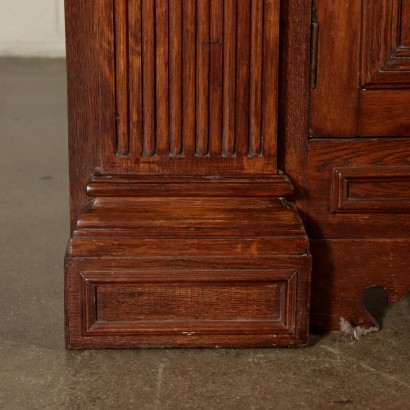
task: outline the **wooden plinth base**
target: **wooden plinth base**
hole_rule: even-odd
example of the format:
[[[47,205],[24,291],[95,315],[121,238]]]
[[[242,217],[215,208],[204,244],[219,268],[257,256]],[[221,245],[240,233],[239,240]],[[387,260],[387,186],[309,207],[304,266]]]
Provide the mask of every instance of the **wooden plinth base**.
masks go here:
[[[71,239],[66,259],[66,324],[67,348],[179,347],[244,347],[301,346],[307,343],[308,333],[310,273],[311,267],[308,240],[296,209],[281,197],[271,197],[272,193],[289,185],[285,178],[262,179],[255,183],[242,179],[192,179],[161,181],[152,178],[108,176],[97,176],[89,183],[88,192],[95,198],[92,205],[81,216]]]

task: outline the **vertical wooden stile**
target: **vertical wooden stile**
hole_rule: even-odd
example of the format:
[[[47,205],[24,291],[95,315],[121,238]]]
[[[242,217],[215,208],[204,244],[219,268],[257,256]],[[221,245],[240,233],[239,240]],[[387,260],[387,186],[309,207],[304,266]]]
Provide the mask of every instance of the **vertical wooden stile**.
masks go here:
[[[210,54],[209,50],[210,28],[210,0],[197,0],[197,48],[196,52],[197,58],[196,66],[197,74],[196,84],[197,92],[196,123],[196,155],[201,156],[207,156],[209,147],[209,68]]]
[[[143,128],[144,132],[143,147],[143,156],[152,156],[156,153],[155,122],[155,71],[156,67],[155,60],[155,1],[151,0],[142,0],[142,25],[143,47],[142,68],[143,66]]]
[[[168,31],[169,19],[168,13],[169,9],[168,0],[156,0],[156,103],[156,127],[157,151],[159,155],[169,155],[169,60],[169,35]]]
[[[262,147],[263,155],[269,157],[276,156],[277,148],[278,98],[277,92],[278,86],[278,71],[279,49],[279,17],[280,17],[278,0],[265,2],[264,15],[264,23],[263,68],[263,81],[262,124]]]
[[[235,155],[235,100],[236,78],[235,72],[236,60],[236,0],[224,0],[224,44],[223,91],[223,144],[222,142],[223,155],[229,157]]]
[[[210,155],[220,155],[222,151],[222,115],[223,111],[222,106],[223,91],[222,87],[223,81],[223,12],[223,3],[219,0],[211,0],[210,25],[211,34],[210,37],[210,127],[209,131],[210,135]]]
[[[182,86],[183,94],[183,111],[182,115],[183,151],[184,155],[192,155],[195,151],[196,108],[196,61],[195,57],[196,41],[196,10],[195,3],[191,0],[181,0],[183,6],[182,10],[183,36],[182,52],[183,60],[182,70],[183,74],[183,82]]]
[[[130,143],[130,149],[133,155],[141,156],[142,152],[143,124],[143,115],[142,92],[143,83],[142,82],[142,43],[141,0],[129,0],[128,9],[137,11],[133,13],[128,13],[129,23],[128,31],[129,41],[129,54],[136,57],[129,60],[130,67],[129,72],[129,88],[128,103],[130,114],[130,129],[129,133]],[[137,27],[135,35],[131,35],[132,27]]]
[[[126,0],[115,1],[114,12],[114,23],[116,28],[115,47],[115,54],[116,90],[115,97],[116,111],[115,115],[116,121],[116,152],[120,155],[128,155],[130,146],[129,139],[129,125],[128,88],[128,35],[127,31],[128,26],[127,5]]]
[[[170,129],[170,152],[171,156],[181,155],[182,151],[182,4],[181,0],[169,0],[169,82],[170,104],[170,115],[169,119]]]
[[[237,36],[236,71],[236,111],[235,130],[236,142],[236,154],[240,156],[248,153],[249,125],[249,91],[248,87],[249,83],[249,64],[250,60],[249,56],[250,50],[250,0],[242,0],[238,1],[237,12]]]

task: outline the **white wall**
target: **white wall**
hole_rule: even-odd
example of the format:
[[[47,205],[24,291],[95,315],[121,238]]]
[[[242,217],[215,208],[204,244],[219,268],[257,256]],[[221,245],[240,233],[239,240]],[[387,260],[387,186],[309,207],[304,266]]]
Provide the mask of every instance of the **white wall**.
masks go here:
[[[0,0],[0,56],[38,56],[57,57],[64,56],[65,52],[64,35],[64,0]]]

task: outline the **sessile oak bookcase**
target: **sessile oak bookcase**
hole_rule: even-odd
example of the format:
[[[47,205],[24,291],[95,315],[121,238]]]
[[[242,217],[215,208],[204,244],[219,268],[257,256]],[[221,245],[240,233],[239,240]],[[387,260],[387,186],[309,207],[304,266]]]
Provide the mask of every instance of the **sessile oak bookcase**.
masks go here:
[[[66,347],[73,349],[151,347],[247,347],[306,346],[310,326],[335,329],[340,315],[360,325],[370,321],[361,304],[362,293],[371,285],[385,286],[392,302],[408,292],[410,152],[408,141],[410,118],[404,104],[409,101],[409,41],[410,1],[376,1],[338,2],[331,9],[325,1],[270,0],[65,0],[67,44],[71,234],[65,260],[65,297]]]

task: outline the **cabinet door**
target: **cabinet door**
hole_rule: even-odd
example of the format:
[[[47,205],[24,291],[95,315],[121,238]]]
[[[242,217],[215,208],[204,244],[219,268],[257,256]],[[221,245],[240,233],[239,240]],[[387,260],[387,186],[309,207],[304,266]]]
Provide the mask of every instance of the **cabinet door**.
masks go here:
[[[383,0],[339,1],[315,0],[319,30],[319,34],[316,89],[312,90],[311,113],[311,135],[322,137],[410,136],[410,0]]]

